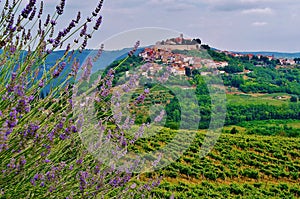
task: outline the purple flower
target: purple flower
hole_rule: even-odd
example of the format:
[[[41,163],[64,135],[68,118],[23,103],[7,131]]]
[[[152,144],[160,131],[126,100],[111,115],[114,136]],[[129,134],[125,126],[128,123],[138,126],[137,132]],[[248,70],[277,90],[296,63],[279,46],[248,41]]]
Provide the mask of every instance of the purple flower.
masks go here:
[[[52,190],[56,190],[55,189],[52,185],[49,189],[49,190],[50,193],[54,191]]]
[[[70,75],[74,77],[77,75],[79,67],[79,62],[75,60],[72,65],[72,67]]]
[[[153,161],[152,166],[155,167],[157,166],[161,159],[162,155],[163,154],[159,154],[159,155],[157,159],[158,160]]]
[[[165,112],[163,109],[158,116],[154,119],[154,122],[158,123],[159,122],[162,120],[165,113]]]
[[[28,2],[30,3],[26,5],[26,6],[22,11],[21,15],[25,18],[27,18],[29,14],[30,14],[33,9],[34,6],[36,2],[36,0],[31,0]]]
[[[36,181],[39,179],[39,174],[35,174],[33,179]]]
[[[34,17],[36,13],[36,7],[34,7],[32,13],[31,11],[31,16],[30,14],[29,19],[30,21],[33,20]]]
[[[16,161],[13,157],[10,161],[10,163],[6,166],[9,168],[14,169],[16,167],[15,163]]]
[[[100,169],[98,165],[96,167],[95,165],[94,173],[97,174],[100,172]]]
[[[65,0],[61,0],[61,1],[60,5],[56,6],[56,10],[58,15],[62,15],[63,13],[64,8],[65,4]]]
[[[51,131],[48,135],[48,139],[52,142],[54,138],[54,131]]]
[[[85,34],[86,35],[87,28],[87,24],[84,24],[84,25],[80,33],[80,35],[82,38]]]
[[[53,44],[54,43],[54,39],[51,38],[47,40],[50,44]]]
[[[96,29],[97,31],[100,26],[102,22],[102,16],[98,16],[100,17],[98,18],[94,27],[95,31]]]
[[[41,80],[39,83],[39,87],[42,88],[44,87],[44,80]]]
[[[91,22],[92,20],[92,18],[88,17],[87,18],[87,22]]]
[[[73,125],[71,126],[71,130],[74,134],[75,133],[77,132],[77,128]]]
[[[66,139],[66,135],[64,134],[62,134],[59,136],[61,140],[65,140]]]
[[[48,14],[45,22],[44,26],[48,26],[48,25],[50,21],[50,14]]]
[[[123,147],[127,146],[127,143],[125,138],[122,142],[122,145]]]
[[[36,180],[32,179],[30,181],[33,186],[36,186],[35,181]]]
[[[39,19],[42,15],[43,11],[43,1],[41,1],[39,12],[38,17]]]
[[[10,48],[10,51],[13,55],[15,53],[16,49],[16,48],[13,44]]]
[[[98,5],[95,10],[96,14],[97,12],[98,14],[101,9],[103,4],[103,0],[100,0],[99,4]]]
[[[81,12],[78,12],[75,22],[78,23],[81,17]]]
[[[46,52],[48,55],[52,53],[52,50],[51,49],[47,49]]]
[[[135,184],[137,183],[133,183],[130,187],[131,189],[135,189],[137,185]]]
[[[112,186],[115,187],[117,187],[120,182],[120,178],[118,177],[113,179],[108,183]]]
[[[53,78],[57,78],[60,74],[61,73],[57,70],[55,70],[52,75]]]
[[[59,122],[59,124],[57,126],[58,129],[62,129],[64,124],[62,123],[64,122]]]
[[[78,164],[82,164],[83,160],[81,157],[80,159],[75,162]]]
[[[12,81],[15,80],[15,79],[17,75],[14,71],[12,74],[11,80],[12,78]]]
[[[81,78],[82,80],[87,81],[89,80],[91,73],[92,68],[93,66],[92,59],[89,57],[86,62],[87,63],[83,66],[83,70],[84,70],[82,75]]]
[[[51,20],[50,22],[52,26],[54,26],[58,23],[54,20]]]
[[[130,57],[134,55],[134,54],[138,48],[140,44],[140,41],[137,41],[134,47],[128,54],[129,57],[130,55]]]
[[[140,104],[144,102],[145,98],[146,97],[144,93],[142,93],[137,99],[135,102],[135,105]]]
[[[28,101],[30,102],[34,100],[35,97],[32,95],[28,97]]]
[[[67,31],[68,32],[73,28],[77,25],[75,25],[75,20],[72,20],[69,25]]]

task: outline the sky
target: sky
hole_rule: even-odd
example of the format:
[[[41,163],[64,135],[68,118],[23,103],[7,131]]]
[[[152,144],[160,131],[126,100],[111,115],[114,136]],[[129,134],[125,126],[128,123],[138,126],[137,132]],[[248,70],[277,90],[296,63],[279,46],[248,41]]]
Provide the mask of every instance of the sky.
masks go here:
[[[104,41],[114,35],[119,34],[134,29],[140,30],[145,27],[157,27],[163,30],[162,36],[166,32],[172,32],[177,34],[182,33],[186,36],[194,38],[200,38],[202,42],[214,47],[222,50],[243,51],[270,51],[293,52],[300,52],[300,41],[299,37],[300,23],[300,0],[149,0],[145,1],[139,0],[105,0],[101,13],[103,17],[103,22],[100,29],[89,43],[89,48],[97,48]],[[90,13],[97,4],[98,0],[66,0],[66,11],[63,18],[67,24],[70,19],[75,17],[78,10],[86,14]],[[149,28],[142,32],[131,31],[126,33],[124,38],[141,34],[144,38],[145,35],[153,40],[157,40],[161,38],[156,36],[157,29],[153,31]],[[46,0],[47,7],[45,11],[51,11],[50,6],[54,7],[60,0]],[[127,39],[133,44],[132,39]]]

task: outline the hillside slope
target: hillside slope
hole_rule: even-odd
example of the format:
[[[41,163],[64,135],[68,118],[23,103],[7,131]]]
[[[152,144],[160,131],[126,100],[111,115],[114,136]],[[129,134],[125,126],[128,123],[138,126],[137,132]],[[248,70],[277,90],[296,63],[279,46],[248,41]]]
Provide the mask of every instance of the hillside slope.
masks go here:
[[[175,198],[242,198],[296,198],[300,197],[300,177],[300,147],[298,138],[291,138],[250,135],[240,135],[222,134],[211,152],[204,158],[199,158],[199,152],[205,136],[205,131],[199,131],[194,141],[181,158],[167,167],[146,176],[164,175],[164,180],[160,187],[152,192],[159,198],[167,198],[174,194]],[[159,145],[164,145],[171,140],[176,133],[176,131],[164,129],[160,134],[156,135],[156,139],[146,140],[140,144],[139,150],[153,150]],[[178,147],[183,143],[177,143]],[[187,135],[192,132],[186,131]]]

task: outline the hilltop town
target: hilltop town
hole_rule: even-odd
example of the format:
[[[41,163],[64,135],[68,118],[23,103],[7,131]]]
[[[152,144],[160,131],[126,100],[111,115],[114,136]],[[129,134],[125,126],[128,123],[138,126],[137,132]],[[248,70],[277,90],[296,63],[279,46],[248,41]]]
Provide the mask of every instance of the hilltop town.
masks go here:
[[[150,69],[151,73],[153,73],[160,70],[163,65],[171,66],[171,72],[175,75],[179,75],[181,76],[186,75],[187,71],[197,70],[202,69],[201,75],[221,74],[225,74],[228,72],[224,69],[229,66],[229,62],[225,60],[218,60],[213,57],[207,52],[204,50],[210,50],[210,46],[202,44],[200,39],[187,39],[183,37],[183,33],[179,37],[168,39],[164,41],[159,41],[153,47],[146,48],[138,55],[146,61],[155,61],[158,65],[153,65]],[[294,67],[300,64],[300,58],[291,59],[281,58],[278,59],[273,56],[268,56],[249,54],[244,54],[236,53],[228,51],[214,50],[216,52],[225,56],[235,58],[242,60],[248,61],[254,64],[254,66],[267,66],[273,64],[277,68]],[[243,69],[242,71],[238,71],[234,73],[240,74],[244,74],[251,73],[251,70]],[[145,76],[148,74],[144,74]]]

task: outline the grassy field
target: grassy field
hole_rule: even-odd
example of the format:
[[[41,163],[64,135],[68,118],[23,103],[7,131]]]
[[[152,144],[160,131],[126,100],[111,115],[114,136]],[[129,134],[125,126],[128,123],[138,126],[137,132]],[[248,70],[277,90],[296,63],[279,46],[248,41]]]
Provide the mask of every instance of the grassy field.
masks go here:
[[[263,127],[265,126],[270,127],[275,126],[284,127],[284,125],[285,125],[292,128],[299,129],[300,132],[300,120],[290,120],[286,119],[288,120],[275,120],[257,121],[252,121],[244,122],[240,124],[234,125],[230,125],[223,127],[224,131],[229,130],[230,130],[235,127],[240,133],[246,132],[246,130],[252,127]]]
[[[255,104],[266,104],[279,106],[284,104],[288,104],[289,103],[289,99],[290,97],[286,94],[227,94],[227,103],[230,104],[240,105]]]

